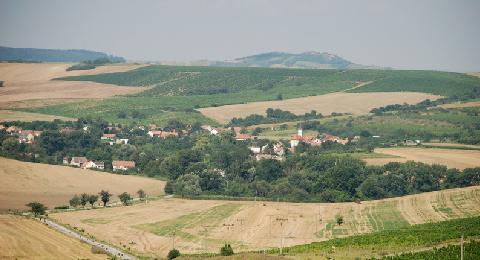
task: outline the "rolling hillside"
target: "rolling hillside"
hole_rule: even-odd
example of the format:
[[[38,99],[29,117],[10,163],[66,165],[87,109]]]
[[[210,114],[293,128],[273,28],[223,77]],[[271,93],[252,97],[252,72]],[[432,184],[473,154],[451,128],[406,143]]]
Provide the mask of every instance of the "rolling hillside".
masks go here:
[[[281,52],[269,52],[235,59],[231,61],[217,62],[213,63],[214,66],[227,66],[250,67],[263,67],[286,68],[296,68],[319,69],[381,69],[381,67],[367,66],[353,63],[337,55],[325,52],[319,53],[321,52],[310,51],[296,54]]]
[[[129,244],[132,254],[153,257],[165,256],[171,248],[172,234],[176,233],[175,246],[183,253],[195,253],[216,252],[226,241],[234,247],[235,252],[278,248],[282,237],[284,247],[321,241],[315,253],[333,245],[347,245],[337,242],[339,238],[375,232],[384,232],[370,235],[366,235],[367,239],[353,237],[345,242],[353,241],[352,245],[363,242],[366,247],[361,244],[355,248],[366,254],[377,255],[385,252],[394,253],[437,243],[449,239],[459,237],[453,232],[459,224],[467,227],[478,226],[480,187],[474,186],[466,188],[445,190],[374,201],[364,201],[360,203],[302,203],[202,200],[163,199],[152,201],[148,204],[138,204],[127,207],[116,207],[106,209],[56,213],[50,215],[54,220],[82,229],[100,239],[108,241],[117,246],[136,240],[136,244]],[[430,233],[419,236],[424,229],[416,229],[413,225],[433,222],[437,224],[428,224],[430,228],[440,226],[434,236]],[[477,217],[471,221],[458,224],[453,227],[454,222],[441,224],[445,220],[464,218]],[[301,253],[309,250],[307,245],[293,248],[289,252]],[[335,219],[338,214],[343,216],[345,222],[341,225],[335,224]],[[468,234],[479,235],[479,230],[470,228]],[[413,234],[406,239],[398,240],[404,234]],[[397,232],[401,232],[395,239],[387,239]],[[376,244],[375,249],[372,253],[372,244]]]
[[[90,116],[96,117],[100,116],[111,122],[128,123],[132,121],[117,118],[117,113],[134,109],[139,111],[145,115],[139,122],[162,124],[174,117],[187,123],[198,121],[204,123],[214,123],[194,109],[260,101],[282,100],[310,96],[316,96],[336,92],[400,92],[404,91],[428,93],[451,98],[456,100],[480,97],[480,78],[460,73],[429,71],[365,70],[330,70],[263,68],[242,68],[174,66],[153,65],[125,72],[65,77],[56,80],[63,81],[88,81],[125,86],[149,86],[148,90],[126,97],[111,98],[100,102],[88,102],[52,106],[28,111],[69,117]],[[392,103],[402,103],[406,100],[399,100]],[[263,110],[253,112],[262,114]]]
[[[459,73],[432,71],[383,70],[328,70],[294,69],[252,68],[229,68],[170,66],[155,65],[141,68],[127,72],[59,78],[63,80],[76,81],[89,81],[126,86],[154,86],[154,88],[141,94],[145,96],[181,96],[208,95],[247,92],[255,92],[264,100],[274,99],[276,95],[281,94],[285,98],[324,94],[337,91],[362,92],[381,92],[404,91],[423,92],[446,96],[470,97],[480,95],[480,78]],[[353,88],[360,82],[371,82],[359,88]]]
[[[0,46],[0,61],[23,61],[46,62],[80,62],[89,60],[93,60],[101,58],[108,58],[114,62],[125,62],[125,59],[121,57],[112,56],[102,52],[91,51],[87,50],[76,50],[74,49],[70,50],[48,49],[24,48],[16,48],[4,47]]]

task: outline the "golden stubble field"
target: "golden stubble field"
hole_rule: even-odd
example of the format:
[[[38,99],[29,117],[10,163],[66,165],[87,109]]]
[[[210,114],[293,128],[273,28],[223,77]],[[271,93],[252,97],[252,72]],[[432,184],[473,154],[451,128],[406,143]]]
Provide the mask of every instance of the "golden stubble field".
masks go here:
[[[108,190],[115,195],[111,200],[118,200],[117,196],[123,192],[127,192],[136,197],[136,192],[140,189],[145,190],[147,194],[158,196],[164,194],[164,186],[165,182],[144,177],[114,174],[90,170],[86,170],[63,166],[48,165],[44,164],[23,162],[0,157],[0,212],[4,212],[10,209],[26,209],[25,204],[34,201],[38,201],[45,204],[50,208],[62,205],[68,205],[68,202],[74,194],[80,194],[82,193],[97,194],[101,189]]]
[[[128,249],[137,254],[148,256],[157,256],[164,257],[172,247],[175,238],[175,247],[184,253],[217,252],[224,242],[231,243],[235,251],[253,250],[300,244],[381,230],[405,227],[409,225],[455,218],[480,215],[480,186],[466,188],[446,190],[383,200],[358,203],[294,203],[272,202],[202,200],[162,199],[132,206],[50,214],[52,218],[62,223],[83,229],[97,238]],[[335,225],[335,217],[338,213],[344,217],[345,222],[342,226]]]
[[[314,110],[324,115],[329,115],[334,112],[341,113],[350,113],[356,115],[368,114],[372,108],[385,106],[391,104],[401,104],[406,103],[411,104],[415,104],[426,99],[435,100],[441,97],[439,96],[430,94],[414,92],[382,92],[360,93],[352,93],[336,92],[336,93],[283,100],[279,101],[271,101],[255,102],[244,104],[228,105],[215,107],[211,107],[198,109],[203,115],[214,119],[222,123],[228,123],[233,117],[242,118],[252,114],[256,114],[265,115],[266,109],[270,108],[286,110],[298,115]]]
[[[374,150],[377,154],[378,153],[396,156],[398,157],[384,158],[368,158],[363,160],[372,165],[383,165],[389,162],[397,162],[416,161],[431,164],[438,164],[447,166],[449,168],[456,168],[462,170],[466,168],[480,167],[480,150],[465,150],[453,149],[431,148],[378,148]]]
[[[137,93],[145,90],[145,87],[125,87],[91,82],[71,81],[65,81],[51,80],[59,77],[97,74],[115,72],[123,72],[138,68],[145,65],[131,64],[125,64],[101,66],[91,70],[65,71],[73,63],[0,63],[0,80],[4,81],[4,87],[0,88],[0,109],[5,109],[19,107],[31,107],[48,105],[81,100],[86,99],[102,99],[117,95],[123,95]]]
[[[66,236],[34,220],[11,215],[0,215],[0,259],[91,259],[108,259],[108,255],[95,254],[91,253],[90,246],[72,238]]]

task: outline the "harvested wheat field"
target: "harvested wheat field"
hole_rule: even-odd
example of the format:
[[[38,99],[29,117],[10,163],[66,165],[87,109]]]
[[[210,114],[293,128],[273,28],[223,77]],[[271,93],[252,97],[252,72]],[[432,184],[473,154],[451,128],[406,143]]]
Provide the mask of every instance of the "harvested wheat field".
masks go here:
[[[173,232],[175,232],[175,247],[184,253],[216,252],[224,242],[231,243],[236,251],[240,251],[278,247],[283,236],[285,245],[295,245],[381,230],[400,228],[415,224],[463,217],[480,215],[480,186],[466,188],[446,190],[383,200],[358,203],[298,203],[197,200],[163,199],[133,206],[50,214],[54,220],[80,228],[100,239],[118,246],[127,245],[134,253],[149,256],[165,256],[172,247]],[[335,225],[336,214],[343,214],[345,222],[342,226]]]
[[[233,118],[245,117],[252,114],[257,114],[264,115],[267,108],[281,109],[286,110],[298,115],[314,110],[324,115],[329,115],[334,112],[341,113],[349,113],[357,115],[368,114],[372,108],[385,106],[391,104],[401,104],[406,103],[411,104],[415,104],[426,99],[435,100],[441,97],[439,96],[430,94],[414,92],[382,92],[360,93],[351,93],[337,92],[323,95],[290,99],[279,101],[273,101],[255,102],[244,104],[228,105],[216,107],[212,107],[197,109],[205,116],[210,117],[222,123],[228,122]]]
[[[382,165],[391,162],[405,162],[411,160],[431,164],[438,164],[447,166],[449,168],[466,169],[464,168],[480,167],[480,151],[476,150],[443,149],[439,148],[378,148],[374,151],[378,153],[396,156],[399,157],[385,158],[368,158],[363,160],[372,165]]]
[[[12,215],[0,215],[0,259],[108,259],[108,255],[95,254],[91,253],[90,246],[72,238],[66,236],[34,220]]]
[[[461,102],[445,104],[438,106],[439,107],[448,109],[449,108],[457,108],[472,107],[476,107],[480,106],[480,101],[473,101],[469,102]]]
[[[4,87],[0,88],[0,108],[29,107],[43,105],[47,105],[81,99],[100,99],[118,95],[123,95],[137,93],[146,89],[142,87],[123,87],[105,84],[90,82],[78,82],[51,80],[59,77],[96,74],[114,72],[122,72],[141,67],[144,65],[131,64],[111,65],[101,66],[91,70],[65,71],[72,63],[36,63],[32,64],[24,63],[0,63],[0,80],[4,81]]]
[[[61,205],[68,205],[68,202],[74,194],[87,193],[93,194],[98,192],[103,189],[108,190],[115,195],[112,199],[117,200],[116,196],[125,191],[133,195],[140,189],[145,190],[147,194],[154,195],[159,195],[163,194],[164,186],[165,182],[149,178],[137,176],[112,174],[90,170],[86,170],[63,166],[48,165],[44,164],[23,162],[0,157],[0,203],[0,212],[10,209],[25,209],[25,204],[34,201],[38,201],[44,204],[50,208]]]
[[[56,119],[62,120],[65,121],[71,121],[76,119],[66,117],[50,115],[41,114],[37,113],[33,113],[17,111],[9,110],[0,110],[0,122],[11,121],[29,121],[27,122],[34,121],[52,121]]]

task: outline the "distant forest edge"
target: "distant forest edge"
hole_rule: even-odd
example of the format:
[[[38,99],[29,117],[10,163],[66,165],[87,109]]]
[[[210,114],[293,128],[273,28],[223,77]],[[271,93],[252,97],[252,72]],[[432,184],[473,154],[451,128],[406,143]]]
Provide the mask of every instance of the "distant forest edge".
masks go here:
[[[67,77],[60,79],[76,81],[89,81],[126,86],[153,86],[153,88],[137,95],[138,96],[191,96],[241,93],[245,96],[255,96],[256,101],[273,100],[280,96],[284,98],[291,98],[318,95],[339,91],[356,92],[378,92],[407,91],[431,93],[444,96],[454,100],[466,100],[480,97],[480,78],[460,73],[433,71],[394,70],[337,70],[297,69],[217,67],[153,65],[126,72]],[[360,84],[370,82],[361,87],[354,88]],[[252,100],[242,100],[247,103]]]
[[[0,61],[39,62],[81,62],[95,60],[103,58],[106,58],[113,62],[125,62],[125,58],[109,55],[102,52],[91,51],[87,50],[76,50],[72,49],[70,50],[48,49],[24,48],[16,48],[4,47],[0,46]]]

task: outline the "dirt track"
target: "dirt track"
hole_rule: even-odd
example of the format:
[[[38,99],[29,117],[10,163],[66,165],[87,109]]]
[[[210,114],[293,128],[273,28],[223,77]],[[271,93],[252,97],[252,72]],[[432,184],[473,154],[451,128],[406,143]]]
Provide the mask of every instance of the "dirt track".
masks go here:
[[[29,107],[33,106],[46,105],[62,102],[67,102],[80,99],[100,99],[110,97],[116,95],[123,95],[137,93],[146,89],[142,87],[125,87],[90,82],[54,81],[50,79],[67,76],[86,75],[113,72],[123,72],[143,66],[133,64],[100,66],[93,70],[75,71],[64,71],[72,64],[62,63],[40,63],[36,64],[20,63],[0,63],[0,80],[4,80],[4,87],[0,88],[0,108]]]
[[[0,259],[91,259],[108,259],[107,255],[95,254],[91,253],[90,246],[72,238],[70,238],[33,220],[11,215],[0,215]]]
[[[164,199],[134,206],[51,214],[50,216],[60,222],[81,228],[101,239],[117,245],[124,244],[128,245],[137,253],[164,257],[172,246],[173,231],[176,231],[175,246],[182,252],[190,253],[207,252],[216,252],[221,245],[227,241],[238,251],[279,247],[282,236],[285,245],[302,244],[339,237],[393,228],[400,228],[413,224],[437,221],[465,216],[480,216],[480,187],[463,188],[420,194],[385,200],[356,203],[293,203],[229,201]],[[336,213],[344,216],[345,223],[341,226],[334,225]]]
[[[60,166],[32,163],[27,163],[0,157],[0,200],[0,212],[10,209],[26,209],[25,204],[34,201],[38,201],[45,204],[50,208],[62,205],[67,205],[70,198],[75,194],[88,193],[95,194],[103,189],[108,190],[115,195],[111,200],[119,200],[116,196],[125,191],[136,197],[136,191],[142,188],[149,194],[154,195],[159,195],[163,194],[164,182],[158,180],[136,176],[121,175],[95,171],[78,169],[65,166]]]
[[[476,150],[441,149],[433,148],[378,148],[374,150],[377,153],[387,154],[396,156],[400,156],[397,158],[372,158],[364,159],[368,164],[375,165],[382,165],[391,162],[405,162],[411,160],[431,164],[437,164],[444,165],[450,168],[465,169],[465,168],[480,167],[480,151]]]
[[[245,117],[252,114],[257,114],[264,115],[267,108],[276,108],[289,111],[295,114],[302,114],[314,110],[324,115],[329,115],[334,112],[341,113],[350,113],[358,115],[369,113],[371,109],[391,104],[404,104],[402,103],[414,104],[427,99],[434,100],[440,98],[439,96],[424,93],[412,92],[383,92],[361,93],[348,93],[339,92],[329,94],[276,101],[255,102],[244,104],[229,105],[205,108],[198,109],[201,113],[222,123],[228,122],[234,117]]]

